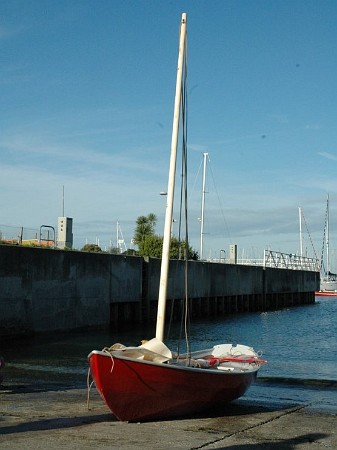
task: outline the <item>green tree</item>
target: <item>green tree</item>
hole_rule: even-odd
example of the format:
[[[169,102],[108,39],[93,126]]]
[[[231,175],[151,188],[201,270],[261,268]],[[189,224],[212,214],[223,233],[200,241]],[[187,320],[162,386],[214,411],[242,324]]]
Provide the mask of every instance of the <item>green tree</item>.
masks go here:
[[[133,240],[136,245],[138,245],[138,255],[152,257],[161,258],[162,254],[163,236],[157,235],[154,233],[157,220],[156,214],[149,214],[146,216],[139,216],[136,221],[136,228],[134,234]],[[180,241],[172,235],[170,249],[170,259],[185,259],[184,250],[186,246],[185,241]],[[188,245],[188,259],[198,260],[198,253]]]
[[[184,259],[185,255],[186,241],[180,241],[175,237],[173,236],[171,240],[170,251],[170,258],[175,259]],[[190,245],[187,245],[187,258],[190,260],[198,260],[198,255],[197,251],[193,249]]]
[[[154,234],[157,218],[155,214],[151,213],[146,216],[139,216],[136,221],[136,227],[133,238],[134,244],[138,245],[140,252],[143,245],[147,236],[153,236]]]
[[[162,252],[162,246],[163,240],[161,236],[157,235],[147,235],[139,248],[139,256],[147,256],[152,257],[161,258]]]
[[[162,255],[163,237],[158,235],[149,235],[146,236],[139,252],[139,256],[147,256],[152,257],[161,258]],[[184,252],[186,246],[185,241],[179,241],[176,237],[172,237],[171,241],[170,250],[170,259],[184,259],[185,257]],[[198,260],[198,253],[190,246],[188,246],[188,259]]]
[[[86,244],[82,247],[81,251],[87,252],[91,252],[98,253],[102,252],[102,249],[96,244]]]

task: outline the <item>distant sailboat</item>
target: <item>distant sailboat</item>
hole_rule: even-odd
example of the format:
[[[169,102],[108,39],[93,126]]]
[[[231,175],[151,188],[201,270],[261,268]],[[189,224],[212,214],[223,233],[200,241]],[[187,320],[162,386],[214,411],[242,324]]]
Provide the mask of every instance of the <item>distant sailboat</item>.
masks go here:
[[[327,198],[326,214],[325,219],[324,235],[322,252],[321,263],[321,269],[320,290],[316,295],[337,295],[337,274],[331,273],[330,258],[329,248],[330,242],[330,235],[329,237],[330,229],[330,222],[329,199],[329,194]],[[325,248],[325,266],[324,263],[324,246]]]

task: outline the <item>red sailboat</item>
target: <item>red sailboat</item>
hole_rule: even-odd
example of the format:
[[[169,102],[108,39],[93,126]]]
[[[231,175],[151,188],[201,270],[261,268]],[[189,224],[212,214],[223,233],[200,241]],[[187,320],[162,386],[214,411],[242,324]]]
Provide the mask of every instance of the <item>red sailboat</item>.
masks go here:
[[[252,348],[239,344],[221,344],[209,349],[191,352],[181,355],[173,353],[163,342],[171,233],[179,124],[181,108],[184,103],[182,96],[182,82],[186,61],[186,32],[187,20],[183,12],[180,29],[179,52],[169,174],[160,281],[156,330],[156,337],[137,347],[126,347],[120,344],[116,344],[101,351],[94,350],[88,356],[91,376],[101,396],[116,418],[122,421],[137,421],[158,420],[171,417],[191,415],[214,406],[231,401],[243,395],[255,379],[259,368],[264,362]]]

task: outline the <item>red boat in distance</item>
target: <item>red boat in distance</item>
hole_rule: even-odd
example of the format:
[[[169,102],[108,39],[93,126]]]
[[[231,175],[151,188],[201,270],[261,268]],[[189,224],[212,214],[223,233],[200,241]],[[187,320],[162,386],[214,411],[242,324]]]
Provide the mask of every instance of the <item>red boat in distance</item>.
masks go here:
[[[316,291],[315,294],[315,296],[330,297],[337,297],[337,291]]]

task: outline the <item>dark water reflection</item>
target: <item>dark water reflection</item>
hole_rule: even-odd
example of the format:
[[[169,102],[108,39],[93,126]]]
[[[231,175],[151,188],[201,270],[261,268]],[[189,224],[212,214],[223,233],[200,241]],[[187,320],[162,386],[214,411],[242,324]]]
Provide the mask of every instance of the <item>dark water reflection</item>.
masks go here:
[[[260,351],[268,362],[259,372],[258,382],[247,392],[246,397],[269,402],[274,398],[280,400],[299,402],[312,402],[321,406],[337,410],[337,381],[336,360],[337,338],[335,321],[337,317],[337,298],[318,297],[315,304],[266,313],[252,313],[229,316],[218,320],[199,321],[191,325],[191,349],[195,350],[226,342],[237,342],[252,346],[255,350]],[[88,369],[87,356],[92,349],[101,349],[116,342],[120,342],[126,345],[138,345],[141,340],[152,338],[155,332],[152,325],[148,327],[131,327],[127,329],[96,331],[66,334],[56,334],[0,343],[0,353],[6,360],[6,371],[9,377],[24,378],[34,374],[41,377],[63,377],[75,384],[84,386]],[[171,337],[167,342],[170,347],[175,348],[179,342]],[[172,331],[172,336],[178,336],[179,325],[175,325]]]

